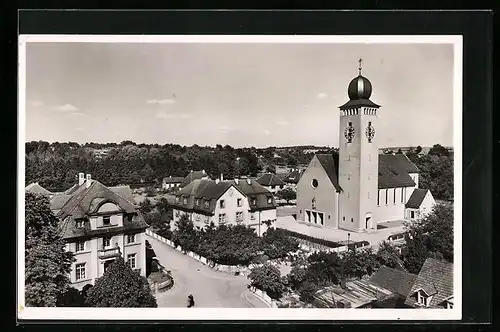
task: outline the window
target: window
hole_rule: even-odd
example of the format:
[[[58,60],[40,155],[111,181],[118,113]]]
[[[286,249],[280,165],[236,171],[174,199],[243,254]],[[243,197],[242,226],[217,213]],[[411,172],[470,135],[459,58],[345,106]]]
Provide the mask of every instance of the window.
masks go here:
[[[135,269],[136,267],[136,254],[128,254],[127,257],[127,261],[131,268],[131,269]]]
[[[127,244],[134,243],[135,241],[135,234],[128,234],[127,237]]]
[[[317,179],[313,179],[311,183],[311,184],[313,188],[317,188],[319,184]]]
[[[110,247],[111,245],[111,237],[103,237],[102,241],[103,240],[102,244],[103,242],[103,247],[106,248]]]
[[[210,202],[209,200],[206,200],[204,204],[204,206],[207,210],[209,208]]]
[[[396,188],[394,188],[393,193],[393,204],[396,204]]]
[[[353,222],[353,218],[351,218],[351,222]]]
[[[183,204],[186,205],[187,205],[188,200],[185,196],[183,199]]]
[[[209,216],[205,216],[204,224],[205,222],[205,224],[209,224],[210,222]]]
[[[414,211],[410,211],[410,218],[413,219],[414,219],[415,215]]]
[[[236,212],[236,221],[238,222],[242,222],[243,220],[243,212]]]
[[[424,306],[428,306],[428,297],[425,295],[424,295],[422,291],[418,291],[417,294],[417,303]]]
[[[271,189],[274,190],[275,188],[274,184],[272,187],[271,185]]]
[[[200,199],[196,199],[196,206],[199,206],[200,204]]]
[[[350,174],[347,175],[348,179],[349,181],[351,177],[350,178]]]
[[[109,226],[111,224],[110,220],[110,216],[103,216],[103,225],[105,226]]]
[[[255,212],[251,212],[250,214],[250,218],[251,220],[255,220]]]
[[[226,214],[222,213],[223,214],[219,214],[219,224],[224,224],[226,220]]]
[[[401,203],[404,203],[403,196],[404,188],[401,188]]]
[[[83,228],[84,225],[84,221],[82,220],[76,220],[76,228]]]
[[[345,216],[343,216],[343,221],[345,221]]]
[[[272,204],[272,197],[268,197],[267,202],[268,204]]]
[[[377,190],[377,206],[380,206],[380,190]]]
[[[385,192],[385,203],[387,206],[388,202],[388,189],[386,189]]]
[[[224,200],[220,200],[219,204],[220,208],[225,208],[225,201]]]
[[[77,241],[76,244],[76,252],[81,252],[85,250],[85,241]]]
[[[237,206],[240,207],[242,206],[242,200],[243,199],[239,198],[237,200]]]
[[[76,264],[75,269],[75,277],[77,281],[85,279],[86,275],[85,266],[87,264],[83,263],[78,263],[80,264]]]
[[[180,203],[180,197],[177,196],[176,199],[176,203]]]

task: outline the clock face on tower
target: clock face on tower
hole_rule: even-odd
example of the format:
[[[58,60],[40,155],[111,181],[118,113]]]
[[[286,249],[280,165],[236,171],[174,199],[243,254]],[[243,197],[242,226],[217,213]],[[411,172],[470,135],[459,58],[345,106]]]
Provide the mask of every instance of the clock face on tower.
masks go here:
[[[371,126],[371,122],[370,121],[367,127],[365,132],[369,142],[371,142],[374,137],[375,133],[375,131],[372,125]]]
[[[355,133],[355,129],[353,128],[351,124],[345,129],[344,134],[348,142],[351,142],[353,138]]]

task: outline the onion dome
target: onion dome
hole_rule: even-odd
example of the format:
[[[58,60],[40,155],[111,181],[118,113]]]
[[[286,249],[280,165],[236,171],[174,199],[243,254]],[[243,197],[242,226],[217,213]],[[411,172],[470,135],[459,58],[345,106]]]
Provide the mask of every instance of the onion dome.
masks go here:
[[[372,87],[371,83],[368,79],[361,75],[359,75],[351,81],[348,87],[348,95],[350,100],[369,99],[371,95],[372,91]]]

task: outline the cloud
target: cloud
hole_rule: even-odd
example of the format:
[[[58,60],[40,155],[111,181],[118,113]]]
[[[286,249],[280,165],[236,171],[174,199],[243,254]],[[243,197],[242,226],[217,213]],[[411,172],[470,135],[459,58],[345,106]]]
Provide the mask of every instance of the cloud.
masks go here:
[[[66,105],[57,106],[53,107],[53,109],[58,111],[65,112],[75,112],[79,111],[79,109],[73,105],[69,104],[64,104]]]
[[[275,124],[282,126],[286,126],[291,124],[291,122],[284,120],[280,120],[282,121],[279,121]]]
[[[162,110],[161,110],[157,112],[155,117],[158,119],[187,119],[192,118],[192,115],[191,114],[181,113],[167,113],[166,111]]]
[[[316,98],[320,99],[324,99],[324,98],[328,97],[328,94],[324,92],[320,92],[322,93],[318,93],[316,97]]]
[[[169,98],[165,99],[155,99],[147,100],[146,103],[149,104],[164,105],[168,105],[175,104],[176,102],[176,100],[172,98],[168,99]]]
[[[35,101],[28,101],[28,104],[34,107],[39,107],[44,105],[44,103],[43,102],[38,100],[33,100]]]

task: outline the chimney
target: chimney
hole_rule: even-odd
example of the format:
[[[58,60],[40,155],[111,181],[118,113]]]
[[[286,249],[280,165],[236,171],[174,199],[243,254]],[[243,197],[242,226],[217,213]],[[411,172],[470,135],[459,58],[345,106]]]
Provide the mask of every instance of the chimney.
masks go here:
[[[205,170],[202,170],[202,173],[205,174],[206,174]]]
[[[221,172],[220,179],[222,182],[224,179],[223,175]]]
[[[234,179],[235,184],[238,185],[239,181],[239,179],[235,178],[237,179]]]
[[[250,186],[251,182],[251,179],[249,178],[247,178],[247,182]]]
[[[81,186],[85,181],[85,174],[81,172],[80,172],[78,176],[78,185]]]
[[[86,184],[86,187],[89,188],[91,184],[91,174],[87,174],[86,177],[86,182],[85,180]]]
[[[218,177],[215,181],[216,184],[219,184],[220,180]]]

